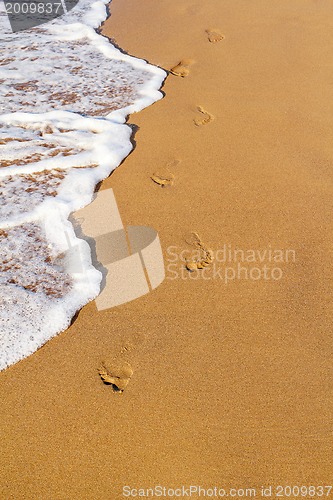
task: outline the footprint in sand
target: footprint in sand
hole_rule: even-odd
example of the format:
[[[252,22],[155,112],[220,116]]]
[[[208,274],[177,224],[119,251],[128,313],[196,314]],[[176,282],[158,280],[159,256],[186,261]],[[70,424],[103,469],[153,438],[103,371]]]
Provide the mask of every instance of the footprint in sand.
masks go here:
[[[185,240],[188,244],[196,248],[199,252],[198,258],[191,260],[186,260],[186,269],[191,272],[202,269],[210,265],[213,261],[213,255],[212,251],[208,249],[201,239],[197,233],[193,232],[192,231],[190,240]]]
[[[179,76],[183,78],[189,75],[190,70],[190,66],[192,66],[193,65],[195,61],[191,59],[185,59],[181,61],[177,64],[177,65],[170,69],[170,73],[171,73],[176,76]]]
[[[111,385],[115,392],[123,392],[130,380],[133,374],[133,371],[130,365],[126,362],[121,362],[114,360],[110,361],[103,361],[101,366],[98,371],[103,383],[107,385]]]
[[[177,166],[180,162],[180,160],[173,160],[172,162],[168,163],[163,172],[158,173],[154,173],[151,177],[151,180],[155,183],[162,187],[172,186],[174,182],[175,177],[173,173],[171,173],[170,168],[173,168]]]
[[[224,39],[225,38],[223,34],[221,33],[219,29],[214,28],[210,28],[206,30],[206,32],[209,42],[214,43],[216,43]]]
[[[127,343],[121,348],[120,353],[123,354],[124,354],[131,351],[135,348],[133,344],[128,342],[129,343]]]
[[[203,115],[201,119],[196,118],[195,120],[194,118],[194,122],[196,126],[201,126],[210,123],[213,119],[214,121],[214,116],[206,111],[202,106],[198,106],[197,109],[199,113],[200,111],[201,115]]]
[[[174,179],[174,175],[172,174],[168,176],[165,176],[157,174],[153,174],[151,177],[152,180],[157,184],[162,187],[170,186],[173,185]]]

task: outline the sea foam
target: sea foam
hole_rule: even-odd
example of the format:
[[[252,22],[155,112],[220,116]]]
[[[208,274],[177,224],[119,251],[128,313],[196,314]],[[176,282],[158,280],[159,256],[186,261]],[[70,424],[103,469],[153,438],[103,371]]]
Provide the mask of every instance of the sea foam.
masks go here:
[[[107,177],[131,151],[131,128],[125,124],[127,115],[139,111],[162,97],[159,90],[166,76],[164,71],[141,60],[124,54],[111,44],[109,40],[95,31],[107,17],[106,2],[82,0],[68,14],[40,27],[14,34],[10,31],[7,16],[0,10],[0,208],[0,370],[33,353],[48,340],[67,327],[76,311],[100,293],[101,274],[91,264],[90,247],[85,241],[78,239],[68,218],[70,213],[90,203],[97,183]]]

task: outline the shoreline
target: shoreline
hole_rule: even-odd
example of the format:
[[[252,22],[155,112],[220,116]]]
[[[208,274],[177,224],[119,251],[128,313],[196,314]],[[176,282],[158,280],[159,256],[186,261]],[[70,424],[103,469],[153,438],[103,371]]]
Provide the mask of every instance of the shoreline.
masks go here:
[[[283,0],[277,6],[256,0],[249,6],[245,0],[230,3],[211,0],[204,6],[196,0],[160,0],[158,6],[151,0],[112,0],[111,15],[101,32],[110,34],[124,50],[168,70],[187,58],[195,61],[185,79],[170,74],[163,87],[166,97],[128,120],[136,128],[135,149],[102,185],[101,189],[113,188],[124,225],[146,225],[157,229],[166,256],[170,247],[194,251],[187,242],[192,231],[199,235],[206,248],[216,252],[228,243],[240,249],[288,248],[295,251],[295,262],[284,263],[282,280],[275,282],[234,280],[226,287],[217,279],[166,280],[156,289],[135,301],[98,313],[93,302],[83,308],[69,330],[52,339],[39,351],[1,374],[3,443],[1,491],[5,498],[104,498],[121,499],[123,485],[146,488],[161,484],[171,488],[198,483],[203,487],[256,488],[258,496],[262,486],[329,484],[331,471],[331,346],[332,293],[328,273],[332,240],[331,218],[333,182],[330,164],[333,153],[331,139],[333,120],[327,106],[333,96],[327,55],[332,48],[330,6],[328,1],[297,0],[297,6]],[[105,356],[131,364],[133,375],[123,394],[116,394],[101,383],[97,370]],[[174,175],[173,185],[163,189],[150,179],[153,174],[163,175],[167,169]],[[215,43],[208,42],[206,29],[219,29],[225,38]],[[214,118],[200,127],[194,122],[201,119],[200,106]]]
[[[0,118],[1,165],[0,178],[2,214],[0,226],[4,231],[0,239],[2,280],[1,293],[0,371],[34,353],[49,340],[69,327],[75,314],[87,303],[99,295],[101,274],[89,261],[94,250],[75,236],[73,227],[67,219],[70,214],[91,203],[98,184],[120,164],[132,149],[131,128],[124,124],[129,114],[140,111],[163,97],[159,90],[166,76],[165,72],[143,60],[123,54],[95,29],[107,16],[105,0],[89,5],[89,0],[82,0],[69,22],[82,18],[82,23],[58,24],[49,29],[23,32],[13,38],[15,58],[6,57],[0,60],[1,94],[5,97]],[[31,72],[37,79],[33,82],[24,82],[26,66],[31,64]],[[2,39],[1,44],[5,56],[10,56],[9,44]],[[48,78],[47,73],[53,74],[60,92],[54,94],[54,82]],[[78,273],[73,261],[80,262],[82,272]],[[90,64],[91,58],[98,67],[97,74]],[[60,41],[71,30],[70,40]],[[62,52],[62,68],[59,64],[59,52]],[[49,69],[43,72],[44,61]],[[14,92],[6,92],[12,85]],[[26,259],[28,252],[34,259]],[[107,77],[110,85],[104,87]],[[25,99],[29,91],[29,104]],[[44,247],[40,247],[41,234]],[[26,224],[32,224],[28,230]]]

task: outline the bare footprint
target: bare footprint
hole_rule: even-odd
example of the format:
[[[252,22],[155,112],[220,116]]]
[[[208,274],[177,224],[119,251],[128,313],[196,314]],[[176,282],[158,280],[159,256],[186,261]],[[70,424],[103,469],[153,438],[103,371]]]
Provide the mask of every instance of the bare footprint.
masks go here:
[[[133,374],[133,371],[130,365],[126,362],[121,362],[114,360],[110,361],[103,361],[101,366],[98,371],[101,378],[103,382],[107,385],[111,385],[115,392],[123,392],[127,386]]]
[[[177,64],[177,65],[170,69],[170,73],[171,73],[176,76],[179,76],[183,78],[189,75],[190,70],[190,66],[194,64],[194,60],[190,59],[185,59],[181,61]]]
[[[194,119],[194,122],[196,126],[199,126],[207,124],[214,120],[214,116],[206,111],[203,107],[199,106],[198,105],[197,110],[204,116],[200,119]]]
[[[129,342],[128,342],[121,348],[120,353],[122,354],[126,354],[126,353],[131,351],[135,348],[133,344]]]
[[[191,240],[186,240],[187,243],[199,250],[199,258],[192,260],[186,260],[186,268],[191,272],[202,269],[210,265],[213,261],[213,255],[212,251],[207,248],[202,241],[198,234],[192,231],[191,236]]]
[[[170,186],[173,184],[174,180],[174,176],[172,173],[171,175],[166,177],[161,175],[155,174],[154,173],[151,177],[152,180],[157,184],[162,187]]]
[[[156,173],[154,173],[151,177],[152,180],[157,184],[162,187],[170,186],[173,185],[175,177],[173,173],[171,173],[170,168],[176,167],[180,162],[180,160],[173,160],[172,162],[168,163],[166,167],[164,168],[164,172]]]
[[[219,29],[214,28],[210,28],[206,30],[206,33],[208,37],[209,42],[214,43],[216,43],[224,39],[225,38],[223,34],[221,33]]]

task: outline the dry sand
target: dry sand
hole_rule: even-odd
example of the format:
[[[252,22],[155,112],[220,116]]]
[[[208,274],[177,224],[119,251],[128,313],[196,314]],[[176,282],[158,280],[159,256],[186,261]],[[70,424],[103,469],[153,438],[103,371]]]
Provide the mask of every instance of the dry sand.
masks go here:
[[[125,225],[152,225],[159,233],[166,258],[169,245],[190,249],[185,240],[191,231],[197,231],[209,248],[216,250],[227,244],[244,249],[294,249],[297,262],[282,263],[282,280],[235,280],[226,285],[221,279],[166,279],[160,287],[140,299],[100,313],[93,303],[82,309],[72,327],[30,357],[1,374],[1,499],[121,499],[122,486],[146,487],[158,484],[169,486],[194,484],[239,488],[278,485],[330,484],[332,477],[332,319],[333,97],[332,56],[333,6],[329,0],[231,0],[113,0],[112,17],[103,28],[124,50],[169,70],[183,60],[194,60],[185,79],[170,74],[164,87],[166,98],[129,119],[138,126],[135,150],[102,187],[113,187]],[[123,395],[102,384],[97,372],[102,359],[109,356],[130,364],[134,373]],[[172,187],[160,188],[149,176],[163,171],[168,163],[175,179]],[[214,116],[213,121],[196,127],[194,120],[204,119],[198,105]],[[217,29],[225,39],[212,43],[207,37],[219,38]]]

